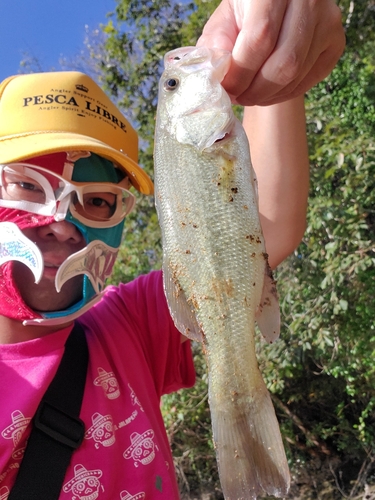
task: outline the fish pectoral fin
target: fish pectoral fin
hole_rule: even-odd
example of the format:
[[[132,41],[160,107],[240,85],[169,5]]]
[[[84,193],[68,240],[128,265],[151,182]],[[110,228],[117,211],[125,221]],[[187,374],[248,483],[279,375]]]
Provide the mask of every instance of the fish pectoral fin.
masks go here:
[[[167,263],[164,263],[163,268],[164,280],[164,288],[170,313],[173,319],[175,325],[178,330],[189,339],[201,342],[203,341],[203,333],[198,323],[193,309],[187,300],[186,296],[177,279],[172,276],[170,269]]]
[[[252,396],[238,401],[234,404],[218,402],[210,391],[210,405],[214,440],[221,484],[225,498],[255,500],[260,497],[271,495],[278,497],[286,497],[290,486],[290,474],[279,427],[272,401],[263,380],[261,385],[257,384]]]
[[[273,277],[270,267],[267,265],[264,281],[262,294],[260,303],[257,310],[255,318],[262,335],[267,342],[271,343],[279,338],[280,330],[280,314],[278,297],[276,287],[276,283]]]

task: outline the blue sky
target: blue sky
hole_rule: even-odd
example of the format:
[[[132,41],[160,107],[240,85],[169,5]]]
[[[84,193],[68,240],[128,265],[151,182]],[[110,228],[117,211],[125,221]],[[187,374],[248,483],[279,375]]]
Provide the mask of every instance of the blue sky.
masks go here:
[[[107,23],[106,13],[115,11],[116,0],[1,0],[0,13],[0,81],[11,75],[19,73],[20,67],[20,62],[23,58],[23,54],[27,53],[38,60],[43,71],[54,69],[60,69],[59,62],[60,57],[72,58],[82,50],[85,36],[85,25],[88,25],[90,31],[94,30],[101,23]]]

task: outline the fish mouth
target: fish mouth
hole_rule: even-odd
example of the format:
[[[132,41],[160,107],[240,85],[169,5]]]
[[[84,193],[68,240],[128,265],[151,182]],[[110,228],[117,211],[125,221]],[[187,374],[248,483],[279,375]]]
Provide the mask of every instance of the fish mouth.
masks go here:
[[[212,154],[216,154],[218,149],[224,147],[226,143],[230,141],[232,137],[231,131],[228,131],[222,134],[216,134],[204,142],[202,139],[201,147],[198,146],[199,151],[202,153]]]
[[[231,132],[226,132],[223,136],[218,138],[218,139],[215,140],[213,144],[215,144],[220,143],[229,139],[231,134],[229,133]]]

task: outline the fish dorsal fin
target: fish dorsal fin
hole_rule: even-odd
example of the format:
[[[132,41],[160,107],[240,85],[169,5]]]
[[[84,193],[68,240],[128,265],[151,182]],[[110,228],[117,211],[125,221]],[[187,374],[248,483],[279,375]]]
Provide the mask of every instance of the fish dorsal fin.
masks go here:
[[[168,262],[166,260],[163,265],[164,283],[164,289],[171,316],[177,329],[189,339],[201,342],[203,341],[203,333],[198,323],[194,312],[187,300],[184,292],[177,279],[172,276]]]
[[[278,297],[276,287],[276,283],[273,277],[272,272],[268,264],[267,265],[264,280],[261,300],[256,313],[256,320],[259,328],[263,336],[267,342],[271,343],[279,338],[280,330],[280,314]]]

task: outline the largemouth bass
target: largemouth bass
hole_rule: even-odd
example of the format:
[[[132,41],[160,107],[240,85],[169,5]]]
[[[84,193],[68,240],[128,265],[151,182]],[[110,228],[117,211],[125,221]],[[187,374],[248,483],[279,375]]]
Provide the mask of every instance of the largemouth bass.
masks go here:
[[[290,482],[289,471],[278,424],[270,396],[258,367],[254,337],[256,320],[264,337],[269,341],[275,340],[279,333],[279,307],[275,286],[269,266],[258,213],[256,179],[251,164],[248,142],[244,129],[233,113],[230,99],[221,85],[230,63],[230,53],[203,48],[187,47],[168,52],[164,59],[165,69],[160,81],[155,138],[155,201],[162,232],[164,288],[171,314],[178,329],[189,338],[203,342],[209,372],[209,400],[214,442],[221,485],[226,499],[254,499],[264,494],[280,497],[287,493]]]

